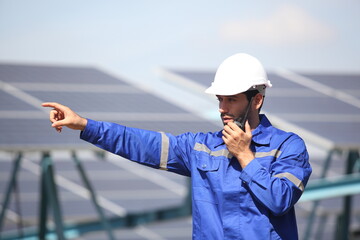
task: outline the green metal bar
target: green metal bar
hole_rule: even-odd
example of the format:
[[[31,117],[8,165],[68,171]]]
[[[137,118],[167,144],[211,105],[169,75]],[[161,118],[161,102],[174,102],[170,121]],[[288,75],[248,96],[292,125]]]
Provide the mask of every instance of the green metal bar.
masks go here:
[[[349,230],[351,219],[350,221],[351,212],[352,200],[352,196],[346,196],[344,199],[343,206],[343,211],[342,216],[343,214],[343,220],[340,224],[341,230],[341,239],[348,240],[349,238],[349,234],[350,234]]]
[[[102,209],[98,203],[95,193],[95,192],[90,182],[87,177],[84,169],[81,163],[77,157],[76,153],[74,150],[72,153],[72,157],[79,172],[84,184],[90,193],[91,199],[93,203],[100,218],[100,221],[105,229],[110,240],[115,240],[114,236],[112,232],[111,226],[107,220],[104,213]]]
[[[336,223],[335,230],[335,234],[334,239],[337,239],[346,240],[346,238],[344,239],[342,239],[342,226],[343,218],[343,214],[339,214],[336,219],[337,225]]]
[[[45,239],[47,229],[46,225],[47,221],[47,208],[51,207],[53,211],[53,215],[55,222],[55,227],[57,235],[57,240],[64,240],[65,238],[63,233],[64,229],[62,219],[61,208],[59,203],[57,190],[55,181],[52,161],[49,152],[44,152],[41,162],[42,175],[41,176],[41,206],[40,211],[39,234],[39,239]]]
[[[15,181],[14,191],[15,197],[16,207],[16,211],[19,216],[19,218],[17,222],[17,227],[20,234],[20,237],[23,237],[23,224],[22,215],[20,199],[20,192],[19,185],[18,181]]]
[[[47,163],[45,159],[45,154],[50,154],[48,153],[43,153],[43,155],[41,161],[41,167],[40,188],[40,194],[39,199],[40,197],[39,216],[39,239],[45,239],[45,238],[47,231],[47,227],[48,207],[49,203],[47,191],[47,186],[46,188],[47,182],[46,172],[47,170]]]
[[[2,232],[3,224],[4,224],[4,220],[6,216],[6,210],[8,207],[10,200],[11,193],[15,186],[16,181],[18,172],[19,172],[20,165],[22,158],[22,154],[23,153],[19,152],[16,157],[13,164],[13,168],[11,173],[10,176],[9,184],[8,184],[6,192],[4,196],[4,199],[2,204],[2,208],[0,216],[0,233]]]
[[[47,185],[47,191],[49,198],[50,207],[52,207],[54,220],[55,220],[55,227],[57,235],[57,239],[60,240],[64,240],[65,238],[63,233],[64,231],[63,226],[62,215],[61,206],[59,202],[58,195],[58,193],[56,183],[54,177],[54,173],[52,160],[51,159],[49,154],[45,157],[47,161],[47,167],[46,176],[47,182],[46,187]]]
[[[348,195],[344,197],[343,207],[342,220],[340,225],[339,223],[340,229],[340,237],[345,240],[349,239],[349,230],[351,214],[352,196]],[[346,174],[350,174],[353,173],[355,167],[357,162],[359,161],[359,154],[358,150],[350,150],[348,154],[346,169]]]
[[[320,216],[320,223],[315,234],[314,240],[315,239],[323,239],[323,235],[327,220],[328,220],[328,215],[326,214],[324,214]]]
[[[337,197],[341,197],[358,194],[360,193],[360,173],[353,173],[355,174],[346,175],[330,178],[321,179],[313,180],[308,184],[302,196],[298,202],[311,201],[317,201],[325,199]]]

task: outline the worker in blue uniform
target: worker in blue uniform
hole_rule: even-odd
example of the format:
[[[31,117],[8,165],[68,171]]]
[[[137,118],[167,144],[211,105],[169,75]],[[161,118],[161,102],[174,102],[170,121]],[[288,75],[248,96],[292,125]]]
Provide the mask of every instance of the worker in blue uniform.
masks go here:
[[[81,131],[80,138],[101,148],[141,164],[191,177],[192,195],[193,239],[220,240],[253,239],[298,239],[297,227],[294,206],[301,196],[312,171],[309,163],[307,150],[303,140],[296,134],[283,131],[272,126],[266,116],[259,113],[265,98],[265,89],[272,86],[261,63],[255,57],[242,53],[228,57],[219,67],[212,84],[205,92],[216,95],[219,102],[219,110],[224,126],[220,131],[209,133],[186,133],[176,136],[166,133],[138,129],[107,122],[101,122],[81,117],[69,108],[58,103],[44,103],[43,107],[52,107],[50,118],[53,127],[60,132],[64,126]]]

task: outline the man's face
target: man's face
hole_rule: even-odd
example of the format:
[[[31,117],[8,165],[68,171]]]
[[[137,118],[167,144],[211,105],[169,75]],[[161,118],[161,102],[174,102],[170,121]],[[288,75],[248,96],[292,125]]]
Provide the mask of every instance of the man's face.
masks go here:
[[[218,95],[217,96],[219,103],[219,110],[223,124],[225,125],[229,122],[231,122],[235,120],[239,117],[243,115],[245,111],[248,104],[248,101],[244,93],[238,93],[240,94],[230,96],[226,96]]]

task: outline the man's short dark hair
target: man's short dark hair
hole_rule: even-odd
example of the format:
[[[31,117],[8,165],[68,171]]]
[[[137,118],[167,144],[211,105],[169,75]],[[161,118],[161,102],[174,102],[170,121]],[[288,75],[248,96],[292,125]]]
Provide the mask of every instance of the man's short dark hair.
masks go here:
[[[250,90],[243,93],[245,94],[248,101],[249,103],[251,99],[251,98],[255,96],[255,95],[259,93],[259,91],[257,90]]]
[[[261,93],[257,90],[251,90],[244,92],[245,95],[249,103],[250,103],[252,97],[254,97],[259,93]],[[262,104],[259,109],[259,114],[260,112],[260,111],[263,105],[265,96],[263,94],[263,100]]]

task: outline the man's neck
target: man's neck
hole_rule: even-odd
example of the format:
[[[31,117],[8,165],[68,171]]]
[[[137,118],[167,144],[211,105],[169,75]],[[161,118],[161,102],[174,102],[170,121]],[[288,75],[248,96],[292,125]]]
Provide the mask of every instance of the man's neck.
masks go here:
[[[248,118],[249,120],[249,122],[251,130],[252,131],[257,128],[260,123],[260,118],[258,113],[254,113],[256,114],[250,114],[252,115]]]

